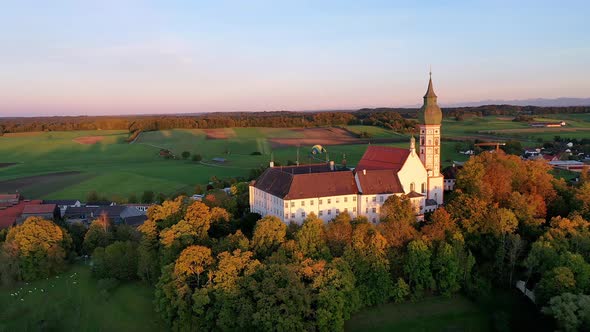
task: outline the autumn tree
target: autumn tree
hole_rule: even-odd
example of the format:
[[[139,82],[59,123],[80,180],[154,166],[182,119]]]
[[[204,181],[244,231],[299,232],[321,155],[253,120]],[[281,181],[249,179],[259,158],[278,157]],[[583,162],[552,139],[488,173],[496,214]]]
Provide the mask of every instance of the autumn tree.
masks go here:
[[[159,242],[159,234],[157,224],[152,220],[148,219],[143,224],[138,227],[138,229],[141,234],[141,238],[137,249],[138,255],[137,269],[138,275],[142,280],[152,283],[154,283],[159,275],[160,270],[158,254]]]
[[[396,195],[391,195],[384,203],[381,209],[380,223],[378,227],[380,231],[387,241],[388,245],[393,247],[400,248],[402,247],[410,241],[416,238],[418,234],[417,230],[413,226],[416,222],[416,218],[415,213],[409,198],[405,196],[400,197]]]
[[[336,218],[325,225],[325,230],[326,242],[330,250],[332,256],[336,257],[340,257],[343,255],[346,248],[351,245],[353,228],[351,223],[351,219],[349,213],[341,213],[336,216]]]
[[[269,255],[279,247],[279,245],[285,241],[286,231],[286,225],[281,220],[274,216],[266,216],[257,222],[254,231],[251,243],[252,248],[257,255],[259,257],[263,258]]]
[[[8,261],[7,264],[18,265],[18,269],[19,275],[13,276],[20,280],[28,281],[47,277],[56,273],[61,272],[65,268],[69,253],[72,249],[72,240],[69,234],[63,229],[51,221],[36,217],[30,217],[22,224],[11,228],[8,233],[5,241],[2,245],[3,254]]]

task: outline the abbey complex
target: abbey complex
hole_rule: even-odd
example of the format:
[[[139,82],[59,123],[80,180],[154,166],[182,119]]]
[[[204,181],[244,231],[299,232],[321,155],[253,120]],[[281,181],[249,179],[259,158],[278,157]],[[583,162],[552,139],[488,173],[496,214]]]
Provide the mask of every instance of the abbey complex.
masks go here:
[[[413,136],[408,148],[403,148],[380,146],[369,146],[354,170],[337,167],[332,161],[322,164],[302,165],[281,167],[272,165],[255,181],[251,184],[249,190],[250,210],[263,216],[275,215],[285,222],[302,223],[308,214],[313,213],[323,220],[328,221],[342,212],[348,212],[352,217],[365,216],[369,221],[378,222],[382,205],[390,195],[406,195],[410,199],[420,220],[426,212],[432,211],[443,203],[443,188],[444,178],[440,171],[441,151],[440,143],[442,114],[430,77],[427,91],[419,115],[420,138],[418,152]]]

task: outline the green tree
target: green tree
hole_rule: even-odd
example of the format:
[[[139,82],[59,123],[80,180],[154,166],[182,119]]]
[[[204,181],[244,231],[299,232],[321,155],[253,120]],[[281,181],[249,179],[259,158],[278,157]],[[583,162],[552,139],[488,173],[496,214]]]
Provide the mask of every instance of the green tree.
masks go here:
[[[138,261],[136,245],[129,241],[124,242],[120,241],[116,241],[105,248],[101,247],[96,248],[92,256],[93,264],[92,268],[93,274],[99,278],[113,278],[121,280],[132,280],[137,278],[137,267]]]
[[[432,261],[432,273],[435,281],[436,281],[438,290],[442,295],[449,296],[454,292],[458,291],[460,287],[459,283],[460,277],[460,268],[458,259],[452,246],[448,243],[442,242],[438,246],[434,257]]]
[[[139,203],[138,199],[136,195],[137,194],[130,194],[127,200],[128,203],[132,204]]]
[[[141,202],[145,204],[154,202],[154,192],[152,191],[144,191],[141,198]]]
[[[274,216],[266,216],[258,221],[254,229],[254,233],[251,242],[252,248],[257,255],[259,257],[263,258],[269,256],[273,252],[285,241],[286,231],[286,225],[281,220]]]
[[[186,151],[183,151],[181,154],[182,158],[186,160],[187,159],[190,157],[190,152]]]
[[[192,161],[197,162],[201,162],[202,160],[202,156],[199,154],[193,154],[192,157]]]
[[[395,303],[400,303],[404,301],[408,296],[410,293],[410,288],[408,284],[400,277],[395,284],[393,288],[393,291],[392,296]]]
[[[100,200],[98,193],[96,191],[92,191],[87,194],[86,199],[87,202],[95,202]]]
[[[573,273],[569,268],[561,266],[562,267],[557,267],[550,271],[544,274],[537,286],[536,285],[535,292],[537,303],[542,305],[546,304],[552,297],[568,292],[572,292],[576,290],[576,281]]]
[[[351,219],[349,213],[342,213],[337,215],[335,219],[329,222],[325,227],[326,242],[333,257],[341,257],[344,253],[346,248],[351,245],[353,228],[351,223]]]
[[[431,267],[431,252],[427,244],[420,240],[414,240],[408,244],[406,260],[404,267],[404,271],[406,274],[409,282],[409,286],[416,292],[416,295],[420,295],[424,290],[432,289],[434,281],[432,276]]]
[[[138,275],[142,280],[153,283],[157,280],[160,271],[159,266],[158,247],[159,249],[159,234],[157,224],[152,220],[149,219],[137,228],[141,234],[141,237],[138,248]]]
[[[68,223],[67,226],[68,233],[71,235],[73,242],[73,247],[76,253],[80,256],[83,252],[83,244],[85,236],[87,229],[83,223],[79,222],[74,222],[72,223]]]
[[[110,244],[113,240],[112,227],[110,221],[106,215],[102,215],[97,219],[92,222],[88,230],[85,235],[83,245],[83,251],[88,254],[92,254],[97,247],[105,247]]]
[[[584,331],[590,329],[590,295],[580,294],[564,293],[554,297],[552,297],[547,306],[542,308],[542,312],[553,317],[556,321],[559,328],[567,332],[572,331]]]
[[[296,234],[296,241],[299,249],[305,257],[308,257],[316,259],[322,258],[327,259],[330,257],[330,253],[326,243],[323,220],[319,219],[312,211],[306,218],[300,229]]]
[[[381,209],[381,222],[378,227],[382,234],[386,239],[389,246],[399,248],[403,246],[413,239],[417,238],[418,232],[413,226],[416,222],[416,218],[414,210],[408,197],[404,196],[400,197],[396,195],[392,195],[386,200]]]

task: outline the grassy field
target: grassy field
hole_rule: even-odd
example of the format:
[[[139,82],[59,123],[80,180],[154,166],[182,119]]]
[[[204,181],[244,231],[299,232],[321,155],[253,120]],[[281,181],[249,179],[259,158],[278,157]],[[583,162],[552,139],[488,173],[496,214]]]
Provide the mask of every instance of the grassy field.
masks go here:
[[[330,159],[340,163],[346,158],[347,165],[354,167],[365,151],[368,143],[389,146],[408,147],[409,136],[396,133],[382,128],[369,126],[345,126],[345,130],[286,128],[228,128],[208,130],[192,130],[182,129],[144,132],[134,144],[126,144],[127,131],[42,132],[38,133],[10,134],[0,137],[0,164],[17,163],[6,167],[0,167],[0,192],[12,192],[18,190],[30,198],[84,199],[90,191],[95,191],[110,198],[125,198],[132,194],[139,196],[146,190],[168,194],[182,192],[191,193],[195,185],[207,183],[212,176],[223,178],[248,175],[250,169],[267,165],[272,155],[276,161],[286,165],[288,160],[295,161],[299,150],[300,163],[318,162],[325,160],[326,156],[310,159],[309,154],[312,144],[322,144],[328,150]],[[525,146],[538,144],[537,139],[552,140],[554,136],[571,137],[590,137],[590,115],[586,114],[544,115],[544,120],[555,120],[564,119],[569,125],[563,128],[532,128],[525,123],[513,122],[511,117],[493,116],[481,118],[470,118],[463,121],[444,120],[443,125],[442,160],[443,167],[454,161],[465,161],[467,157],[456,152],[454,140],[480,139],[493,140],[519,139]],[[161,148],[168,149],[178,156],[184,151],[201,154],[204,162],[198,163],[185,160],[166,160],[158,155]],[[368,132],[373,138],[363,140],[355,138],[354,133]],[[80,144],[86,139],[99,136],[100,140],[95,144]],[[220,164],[211,162],[212,158],[224,158],[227,162]]]
[[[464,297],[458,295],[451,298],[436,297],[428,298],[415,302],[408,302],[400,304],[392,303],[366,309],[356,314],[346,323],[345,331],[456,331],[491,331],[491,322],[488,314],[472,302]]]
[[[56,277],[37,281],[8,289],[0,287],[0,331],[158,331],[162,331],[164,326],[153,309],[153,288],[139,283],[129,283],[121,285],[107,295],[102,294],[97,287],[97,282],[91,275],[88,266],[74,265],[69,271]],[[17,296],[10,295],[18,292]]]

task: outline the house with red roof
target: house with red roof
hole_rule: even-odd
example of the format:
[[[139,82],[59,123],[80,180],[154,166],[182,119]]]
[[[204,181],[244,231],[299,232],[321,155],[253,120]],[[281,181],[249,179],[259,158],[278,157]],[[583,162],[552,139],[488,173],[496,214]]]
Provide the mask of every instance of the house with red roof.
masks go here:
[[[37,204],[33,205],[28,205],[24,206],[19,222],[23,222],[25,220],[30,217],[37,217],[42,218],[48,220],[57,220],[60,216],[60,210],[56,204]]]
[[[23,212],[27,207],[39,205],[43,202],[39,200],[21,200],[17,203],[9,206],[0,206],[0,229],[7,228],[12,226],[23,220],[22,217]]]
[[[430,79],[424,103],[419,113],[420,125],[420,146],[417,152],[415,139],[412,137],[408,148],[381,146],[369,146],[361,159],[354,169],[337,168],[332,161],[324,164],[303,165],[280,167],[272,162],[256,181],[252,182],[249,189],[250,210],[263,216],[275,215],[285,222],[302,223],[311,212],[326,222],[343,212],[348,212],[353,217],[364,216],[373,222],[379,222],[382,204],[392,195],[405,195],[410,198],[418,218],[422,218],[425,212],[431,212],[443,203],[444,176],[440,171],[440,141],[442,113],[437,104],[437,98]]]

